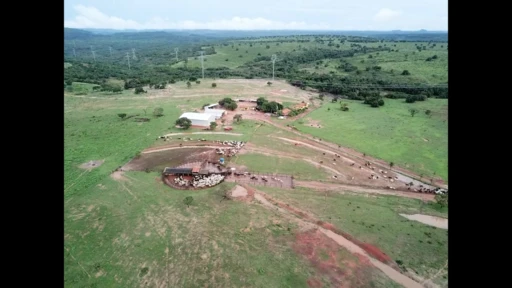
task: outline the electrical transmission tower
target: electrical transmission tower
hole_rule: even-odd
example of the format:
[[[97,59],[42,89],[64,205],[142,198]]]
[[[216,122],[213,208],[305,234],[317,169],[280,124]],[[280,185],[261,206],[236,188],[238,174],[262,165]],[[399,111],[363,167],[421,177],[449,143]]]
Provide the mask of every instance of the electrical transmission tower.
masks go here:
[[[92,47],[91,45],[90,47],[91,51],[94,61],[95,63],[96,61],[96,56],[95,52]]]
[[[137,60],[136,53],[135,55],[135,50],[136,49],[132,48],[132,59]]]
[[[176,48],[174,49],[176,57],[176,61],[178,61],[178,52],[179,48]]]
[[[204,65],[203,61],[204,55],[203,56],[204,52],[205,51],[200,51],[201,55],[201,60],[202,74],[202,78],[204,81]]]
[[[274,71],[275,63],[277,59],[276,53],[275,55],[274,53],[271,57],[272,65],[272,81],[274,81]]]
[[[126,52],[126,57],[128,62],[129,70],[131,69],[130,64],[130,56],[128,52]]]
[[[73,41],[74,45],[73,50],[74,58],[76,58],[76,45],[75,41]]]
[[[111,58],[112,56],[112,47],[109,47],[110,55]]]

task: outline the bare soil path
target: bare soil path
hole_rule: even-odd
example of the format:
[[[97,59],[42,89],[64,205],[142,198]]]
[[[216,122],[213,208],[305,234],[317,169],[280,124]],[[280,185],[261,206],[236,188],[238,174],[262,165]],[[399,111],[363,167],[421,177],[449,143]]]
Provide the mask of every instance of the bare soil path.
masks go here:
[[[328,183],[313,181],[299,181],[294,181],[296,187],[301,187],[308,188],[321,191],[338,189],[346,191],[355,192],[374,194],[390,195],[417,199],[433,201],[436,196],[433,194],[429,194],[410,192],[396,191],[381,189],[371,187],[363,187],[359,185],[344,184],[332,183]]]
[[[390,266],[379,261],[370,256],[366,251],[354,243],[342,236],[330,230],[324,228],[314,223],[301,219],[290,213],[286,210],[270,203],[261,191],[255,190],[254,196],[256,200],[260,201],[264,206],[272,210],[280,213],[288,218],[300,223],[301,227],[305,228],[309,227],[318,229],[320,231],[325,235],[333,240],[338,244],[348,250],[352,253],[356,253],[364,256],[376,267],[387,275],[391,279],[407,288],[424,288],[421,284],[396,270]]]

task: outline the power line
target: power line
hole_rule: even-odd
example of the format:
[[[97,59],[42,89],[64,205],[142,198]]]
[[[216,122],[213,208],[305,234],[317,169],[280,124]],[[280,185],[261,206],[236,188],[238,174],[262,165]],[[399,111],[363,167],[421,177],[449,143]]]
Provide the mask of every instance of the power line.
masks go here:
[[[275,63],[277,59],[276,53],[275,55],[274,53],[271,57],[272,65],[272,81],[274,81],[274,71]]]
[[[131,69],[130,64],[130,57],[129,52],[126,52],[126,57],[128,62],[129,70]]]
[[[96,57],[95,52],[92,47],[91,45],[90,47],[94,61],[95,63],[96,61]]]

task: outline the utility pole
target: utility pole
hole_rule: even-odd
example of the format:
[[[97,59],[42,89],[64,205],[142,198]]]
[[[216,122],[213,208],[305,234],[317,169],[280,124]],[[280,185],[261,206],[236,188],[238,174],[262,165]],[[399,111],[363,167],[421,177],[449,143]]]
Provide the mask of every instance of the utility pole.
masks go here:
[[[277,59],[276,53],[275,55],[274,53],[271,57],[272,65],[273,70],[271,71],[273,72],[272,75],[272,81],[274,81],[274,72],[275,62]]]
[[[136,53],[135,55],[135,50],[136,49],[132,48],[132,59],[137,60]]]
[[[128,52],[126,52],[126,57],[128,62],[129,70],[131,69],[130,64],[130,57]]]
[[[174,49],[176,57],[176,61],[178,61],[178,52],[179,48],[176,48]]]
[[[204,54],[203,56],[204,52],[205,51],[200,51],[201,55],[201,60],[202,74],[202,78],[204,81],[204,66],[203,62]]]
[[[94,62],[96,61],[96,57],[95,52],[92,47],[91,45],[90,48],[93,56]]]

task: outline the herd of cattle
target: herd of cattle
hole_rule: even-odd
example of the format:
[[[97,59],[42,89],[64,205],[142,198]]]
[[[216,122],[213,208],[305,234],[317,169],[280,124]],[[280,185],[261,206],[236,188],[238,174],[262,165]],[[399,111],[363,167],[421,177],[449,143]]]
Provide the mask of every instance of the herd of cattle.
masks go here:
[[[223,181],[225,177],[222,175],[216,174],[212,174],[208,176],[194,176],[194,178],[190,181],[185,179],[181,176],[174,178],[174,183],[180,186],[192,186],[196,188],[207,187],[211,187],[216,185]]]

